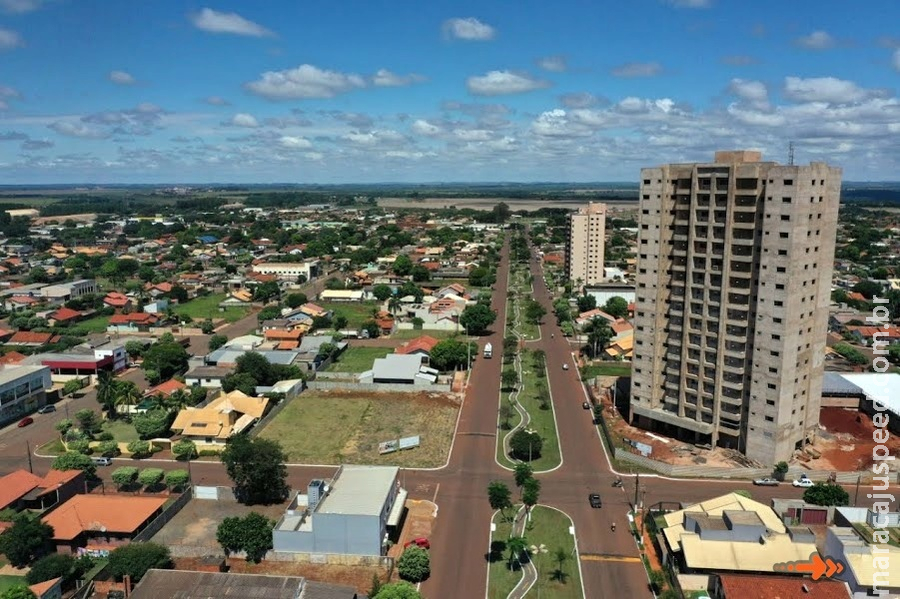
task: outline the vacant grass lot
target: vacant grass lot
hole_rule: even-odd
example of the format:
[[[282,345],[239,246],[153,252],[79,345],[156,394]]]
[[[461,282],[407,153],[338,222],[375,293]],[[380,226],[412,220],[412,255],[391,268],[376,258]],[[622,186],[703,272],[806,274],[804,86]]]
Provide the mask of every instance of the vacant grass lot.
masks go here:
[[[24,577],[17,576],[13,575],[0,575],[0,593],[4,592],[18,584],[27,584]]]
[[[421,336],[429,336],[439,340],[446,339],[456,336],[458,334],[456,331],[452,331],[425,329],[419,330],[397,330],[392,333],[390,338],[404,340],[409,340],[417,338]],[[464,330],[461,339],[465,337]]]
[[[182,304],[174,306],[174,310],[176,314],[190,317],[195,321],[202,321],[208,319],[222,319],[230,323],[235,322],[246,316],[249,312],[249,308],[237,307],[228,308],[222,313],[217,305],[227,298],[226,294],[220,293],[196,298]]]
[[[333,311],[332,319],[339,314],[344,316],[348,320],[347,328],[352,329],[357,329],[366,321],[373,319],[373,310],[380,310],[380,302],[368,301],[366,302],[318,302],[317,304],[326,310]]]
[[[442,465],[447,457],[459,409],[459,402],[451,397],[439,394],[326,392],[306,391],[289,403],[261,433],[262,437],[280,441],[292,463],[324,464],[350,463],[355,464],[394,465],[405,467],[434,467]],[[417,435],[421,437],[421,446],[414,449],[382,455],[378,451],[378,443]]]
[[[116,441],[122,443],[127,443],[132,441],[139,440],[139,436],[133,425],[128,423],[123,420],[103,420],[102,431],[111,433]]]
[[[582,380],[588,380],[598,376],[608,376],[631,377],[631,363],[611,362],[589,364],[581,369]]]
[[[62,334],[83,335],[87,335],[93,333],[101,333],[106,332],[110,316],[97,316],[75,323],[71,327],[58,329]]]
[[[371,369],[375,359],[383,357],[394,351],[390,348],[372,347],[351,347],[341,354],[338,361],[331,364],[326,370],[334,372],[342,372],[361,373]]]
[[[537,505],[532,511],[530,524],[526,525],[525,537],[528,545],[546,545],[547,553],[533,558],[540,574],[539,579],[528,595],[537,596],[539,586],[541,596],[565,599],[583,599],[579,566],[573,554],[574,546],[574,538],[569,534],[568,530],[572,523],[568,516],[554,509]],[[509,553],[506,549],[506,541],[510,533],[510,524],[498,513],[494,518],[497,530],[492,534],[489,573],[488,599],[505,599],[521,578],[521,573],[518,568],[509,569]],[[568,557],[560,564],[555,558],[556,549],[562,549]],[[508,514],[514,513],[509,509]]]

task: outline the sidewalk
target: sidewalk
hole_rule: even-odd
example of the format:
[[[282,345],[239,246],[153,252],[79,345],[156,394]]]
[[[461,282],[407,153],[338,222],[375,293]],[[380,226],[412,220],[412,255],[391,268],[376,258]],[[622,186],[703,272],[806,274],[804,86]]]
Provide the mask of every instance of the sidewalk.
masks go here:
[[[510,593],[507,599],[521,599],[526,596],[537,580],[537,571],[533,563],[529,560],[522,562],[520,558],[519,563],[522,569],[523,576],[519,582]],[[523,506],[516,515],[512,528],[511,535],[514,536],[524,537],[528,520],[527,508]]]

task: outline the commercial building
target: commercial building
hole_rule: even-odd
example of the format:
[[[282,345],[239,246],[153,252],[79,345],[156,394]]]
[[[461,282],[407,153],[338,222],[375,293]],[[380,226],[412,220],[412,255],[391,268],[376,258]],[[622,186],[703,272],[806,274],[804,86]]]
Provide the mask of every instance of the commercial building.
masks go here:
[[[278,263],[274,262],[262,263],[253,265],[252,269],[254,273],[270,275],[274,275],[281,280],[288,280],[294,282],[301,276],[305,277],[305,280],[311,280],[318,275],[318,261],[306,261],[304,262],[296,262]]]
[[[862,599],[870,597],[900,598],[900,570],[897,566],[900,562],[900,549],[896,544],[899,537],[897,514],[877,514],[877,525],[870,512],[869,522],[863,522],[862,528],[833,526],[826,529],[825,551],[828,556],[843,563],[846,567],[834,577],[848,583],[854,599]],[[890,543],[873,543],[873,532],[877,529],[891,539]],[[887,515],[895,516],[891,524],[885,525]],[[867,539],[862,536],[859,530],[867,530]]]
[[[51,352],[41,353],[30,356],[24,360],[22,364],[38,364],[49,367],[53,374],[97,374],[102,370],[118,372],[124,369],[127,365],[127,353],[122,342],[110,340],[96,344],[86,343],[72,348],[63,352]]]
[[[50,367],[38,365],[5,365],[0,368],[0,423],[6,423],[33,412],[46,403],[46,391],[52,387]]]
[[[631,423],[685,440],[734,448],[765,466],[787,459],[816,433],[821,394],[832,267],[842,170],[821,163],[799,166],[762,162],[759,152],[717,152],[713,163],[665,165],[642,170],[631,407]]]
[[[604,255],[606,218],[607,208],[605,204],[592,202],[569,216],[566,252],[566,270],[569,280],[581,286],[599,284],[604,278]]]
[[[388,548],[388,528],[397,526],[401,521],[407,493],[399,484],[397,467],[343,465],[329,485],[325,480],[312,480],[305,495],[297,494],[284,515],[277,523],[273,532],[274,551],[313,554],[345,554],[367,556],[383,556]]]
[[[59,302],[63,302],[89,294],[95,294],[99,292],[99,288],[95,280],[91,279],[82,279],[71,282],[49,285],[40,289],[40,295],[50,301]]]

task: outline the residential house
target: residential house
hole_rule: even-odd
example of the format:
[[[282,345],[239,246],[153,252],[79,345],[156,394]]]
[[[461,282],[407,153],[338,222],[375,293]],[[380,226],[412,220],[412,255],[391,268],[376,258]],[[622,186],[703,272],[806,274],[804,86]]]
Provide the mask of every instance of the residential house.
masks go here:
[[[394,353],[402,355],[419,355],[422,359],[423,363],[428,363],[430,359],[430,352],[439,341],[435,338],[427,335],[422,335],[396,348]]]
[[[184,375],[186,384],[190,386],[198,386],[210,389],[221,389],[222,385],[222,380],[232,372],[231,368],[214,366],[199,365],[190,368]]]
[[[198,445],[198,449],[222,449],[227,441],[232,435],[247,431],[268,412],[270,401],[267,397],[251,397],[240,391],[237,390],[221,395],[202,408],[190,407],[180,410],[171,428],[185,438],[193,441]]]
[[[426,386],[433,384],[437,381],[438,371],[423,365],[423,359],[421,355],[407,355],[389,354],[383,358],[378,358],[374,360],[372,369],[362,373],[359,377],[359,383],[380,384],[392,384]]]
[[[227,298],[218,304],[219,308],[240,307],[246,307],[252,305],[253,297],[252,292],[246,289],[238,289],[230,292]]]
[[[145,283],[144,290],[151,298],[158,298],[166,295],[172,292],[173,286],[170,282],[163,282],[155,284],[151,283]]]
[[[134,312],[126,314],[115,314],[110,317],[107,328],[107,332],[124,333],[136,333],[141,332],[146,333],[160,321],[159,317],[155,314],[144,312]]]
[[[870,597],[885,597],[896,598],[900,597],[900,569],[896,568],[900,560],[900,548],[887,542],[875,544],[869,531],[865,537],[854,527],[845,527],[831,526],[826,529],[825,554],[835,560],[840,560],[845,566],[842,572],[834,575],[835,579],[847,582],[851,590],[853,599],[862,599]],[[867,510],[869,515],[865,530],[871,531],[876,528],[885,531],[884,538],[897,538],[897,529],[900,524],[900,513],[875,513]],[[877,516],[877,526],[873,526],[874,522]]]
[[[76,494],[85,492],[85,476],[83,470],[51,470],[43,478],[25,470],[20,469],[0,478],[0,510],[10,508],[18,510],[44,510],[67,500]]]
[[[194,599],[225,598],[306,599],[357,599],[358,595],[353,587],[312,581],[301,577],[265,574],[244,574],[229,572],[188,571],[150,569],[127,596],[131,599]]]
[[[0,356],[0,365],[14,365],[19,364],[29,356],[13,350],[6,353]],[[6,337],[11,337],[13,333],[9,331],[9,335]]]
[[[84,316],[81,312],[68,308],[64,307],[50,313],[48,316],[48,322],[51,326],[64,325],[70,324],[78,321]]]
[[[32,310],[37,306],[43,303],[41,299],[28,295],[12,295],[6,299],[4,303],[5,309],[9,312],[15,312],[25,310]]]
[[[847,326],[846,328],[853,337],[856,342],[865,346],[869,346],[873,344],[873,340],[878,343],[890,345],[896,343],[900,343],[900,328],[885,325],[880,327],[870,326]]]
[[[847,584],[839,581],[826,579],[812,580],[806,577],[792,576],[724,574],[713,577],[710,592],[711,599],[787,599],[808,597],[812,599],[850,599],[851,595]]]
[[[156,300],[149,302],[143,306],[143,312],[156,315],[164,315],[167,311],[169,307],[169,301],[166,299],[156,299]]]
[[[344,341],[335,341],[333,336],[329,335],[307,335],[302,338],[296,350],[297,354],[296,358],[293,364],[308,372],[318,371],[322,366],[323,361],[319,356],[319,351],[322,345],[327,344],[334,344],[337,348],[338,352],[342,352],[348,347],[348,343]]]
[[[300,306],[299,310],[303,313],[306,314],[312,318],[328,316],[330,312],[321,307],[316,304],[308,302]]]
[[[397,467],[342,465],[330,484],[318,479],[310,481],[305,494],[297,493],[283,516],[278,521],[273,531],[273,543],[275,551],[305,554],[342,554],[372,556],[381,556],[387,553],[389,533],[401,523],[408,492],[400,487]]]
[[[18,331],[5,343],[8,345],[16,345],[34,347],[38,347],[59,341],[59,336],[51,333],[44,333],[29,331]]]
[[[462,285],[458,283],[453,283],[440,289],[434,293],[434,296],[441,299],[451,295],[457,298],[463,298],[466,294],[466,288]]]
[[[115,291],[107,293],[102,302],[106,305],[120,310],[132,304],[131,298],[121,293]]]
[[[84,552],[96,555],[106,555],[109,551],[127,543],[161,513],[167,500],[165,497],[155,497],[108,494],[79,494],[72,497],[42,518],[43,522],[51,526],[54,531],[52,539],[58,553],[79,553]]]
[[[36,599],[61,599],[62,595],[62,591],[63,577],[57,577],[52,579],[29,586],[29,590],[34,594]]]
[[[605,352],[611,359],[629,360],[633,357],[634,339],[633,331],[629,334],[624,336],[620,336],[617,341],[611,342],[605,350]]]
[[[145,396],[150,397],[154,397],[158,396],[167,397],[178,391],[184,391],[188,389],[188,385],[176,379],[171,379],[148,389],[144,393]]]
[[[599,317],[606,321],[608,325],[612,326],[612,324],[616,322],[616,318],[597,308],[581,313],[575,318],[575,325],[580,329],[595,318]]]

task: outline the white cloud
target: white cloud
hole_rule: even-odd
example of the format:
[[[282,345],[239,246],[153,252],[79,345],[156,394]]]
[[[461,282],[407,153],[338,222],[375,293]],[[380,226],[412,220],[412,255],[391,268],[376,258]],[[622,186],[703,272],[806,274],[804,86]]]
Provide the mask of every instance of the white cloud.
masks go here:
[[[746,80],[738,78],[731,79],[728,89],[728,92],[747,102],[753,106],[759,108],[766,108],[769,104],[768,90],[766,86],[763,82],[751,80]]]
[[[41,7],[41,0],[0,0],[0,10],[7,13],[18,14],[22,14],[36,10]]]
[[[204,102],[210,105],[217,106],[229,106],[230,102],[221,97],[217,96],[210,96],[206,98],[205,97]]]
[[[453,18],[444,22],[443,27],[445,35],[458,39],[473,41],[484,41],[493,39],[496,33],[494,28],[489,25],[484,23],[473,17],[467,18]]]
[[[16,32],[8,29],[0,28],[0,51],[11,49],[25,45],[20,35]]]
[[[112,70],[108,75],[109,80],[117,84],[122,85],[132,85],[137,82],[132,75],[124,71],[116,70]]]
[[[886,91],[861,88],[853,82],[832,77],[811,78],[785,77],[784,97],[797,102],[823,102],[833,104],[840,104],[857,102],[874,97],[884,97]]]
[[[662,72],[662,68],[660,64],[656,62],[643,63],[637,62],[626,63],[617,67],[612,70],[612,74],[617,77],[629,78],[644,77],[650,77],[658,75]]]
[[[806,36],[803,36],[795,40],[796,44],[802,47],[813,50],[822,50],[832,48],[836,43],[833,37],[825,31],[817,30]]]
[[[68,121],[57,121],[48,125],[48,127],[63,136],[87,139],[105,139],[111,135],[107,132],[99,128],[86,125],[83,123],[76,123]]]
[[[290,136],[282,136],[279,141],[281,146],[288,149],[309,149],[312,147],[312,143],[308,140],[302,137]]]
[[[591,134],[586,130],[580,130],[573,126],[569,120],[566,111],[561,109],[553,109],[555,110],[546,111],[539,115],[531,125],[532,132],[541,137],[558,137],[563,138]]]
[[[225,123],[232,126],[248,128],[255,128],[260,126],[256,118],[252,115],[245,113],[236,113],[230,120]]]
[[[543,69],[552,72],[564,72],[568,69],[568,65],[566,57],[561,55],[555,55],[542,58],[537,61],[538,66]]]
[[[279,100],[313,98],[329,98],[359,88],[363,88],[366,84],[364,78],[358,75],[320,69],[312,65],[304,64],[293,69],[278,71],[271,71],[263,73],[260,79],[246,84],[246,88],[251,92],[271,100]]]
[[[893,68],[899,72],[900,72],[900,48],[896,49],[898,50],[894,50],[892,64],[893,62]]]
[[[218,12],[209,8],[204,8],[198,13],[194,14],[189,17],[194,26],[207,32],[232,34],[255,37],[272,37],[274,33],[262,26],[235,13]]]
[[[453,131],[455,137],[463,141],[489,141],[493,136],[490,131],[482,129],[457,129]]]
[[[373,85],[381,87],[400,87],[423,81],[425,79],[422,75],[414,74],[403,76],[394,73],[386,69],[379,69],[372,78]]]
[[[21,97],[18,91],[13,88],[6,86],[0,85],[0,110],[4,110],[8,109],[9,105],[7,99],[17,99]]]
[[[568,93],[560,97],[560,102],[567,108],[585,108],[597,104],[598,100],[594,95],[587,92]]]
[[[672,6],[680,8],[690,8],[694,9],[699,8],[707,8],[711,7],[713,3],[712,0],[664,0],[665,3]]]
[[[477,95],[490,96],[522,93],[549,87],[549,82],[536,79],[526,73],[516,73],[509,71],[491,71],[482,76],[472,76],[467,79],[467,87],[470,93]]]
[[[442,132],[441,128],[423,119],[417,119],[410,127],[413,132],[420,135],[429,136],[434,136],[438,135]]]

